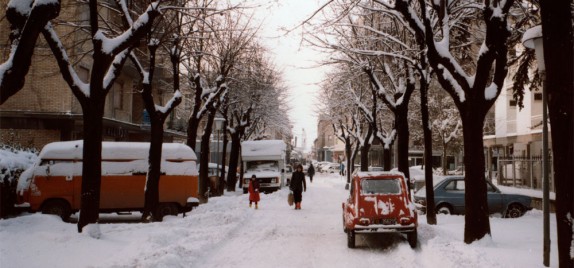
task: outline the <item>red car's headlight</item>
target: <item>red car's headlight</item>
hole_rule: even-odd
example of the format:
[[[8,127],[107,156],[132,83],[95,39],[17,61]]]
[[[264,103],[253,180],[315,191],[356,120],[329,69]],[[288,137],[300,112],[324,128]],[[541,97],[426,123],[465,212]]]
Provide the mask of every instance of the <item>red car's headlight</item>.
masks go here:
[[[367,218],[362,218],[359,220],[359,224],[367,226],[370,224],[370,220]]]

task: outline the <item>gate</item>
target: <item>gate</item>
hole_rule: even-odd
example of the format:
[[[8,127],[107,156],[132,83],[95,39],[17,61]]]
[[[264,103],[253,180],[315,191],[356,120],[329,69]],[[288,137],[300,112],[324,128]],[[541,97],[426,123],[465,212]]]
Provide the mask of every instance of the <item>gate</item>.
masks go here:
[[[542,156],[521,157],[522,156],[512,156],[508,157],[498,157],[498,182],[500,185],[511,186],[519,188],[527,188],[541,190],[542,188],[543,166],[543,160]],[[549,183],[551,191],[554,191],[554,181],[552,169],[552,160],[549,158],[549,166],[550,170],[548,173],[550,177]]]

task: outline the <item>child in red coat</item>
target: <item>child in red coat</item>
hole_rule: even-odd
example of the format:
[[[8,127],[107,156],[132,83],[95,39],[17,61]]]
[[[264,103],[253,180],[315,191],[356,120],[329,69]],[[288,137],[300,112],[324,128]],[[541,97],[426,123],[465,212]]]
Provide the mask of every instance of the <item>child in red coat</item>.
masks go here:
[[[252,206],[253,201],[255,204],[255,209],[258,209],[258,203],[260,199],[259,188],[259,184],[257,180],[255,175],[252,175],[251,179],[250,180],[248,189],[249,195],[249,207],[253,207]]]

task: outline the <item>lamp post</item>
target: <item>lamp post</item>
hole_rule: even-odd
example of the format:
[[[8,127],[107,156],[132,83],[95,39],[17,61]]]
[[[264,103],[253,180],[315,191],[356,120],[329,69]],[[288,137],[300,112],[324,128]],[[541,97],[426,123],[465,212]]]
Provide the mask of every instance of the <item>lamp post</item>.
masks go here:
[[[219,181],[220,173],[219,163],[221,159],[220,154],[219,139],[220,141],[220,132],[222,128],[223,124],[225,120],[224,118],[216,117],[215,119],[214,117],[216,133],[217,137],[217,158],[216,162],[217,166],[217,177]]]
[[[522,42],[525,47],[531,49],[535,49],[537,63],[538,65],[538,72],[543,82],[542,92],[543,96],[542,103],[543,101],[543,259],[543,263],[547,268],[550,263],[550,241],[549,206],[549,174],[548,143],[548,125],[547,102],[547,93],[545,71],[544,53],[543,49],[542,28],[540,24],[527,30],[523,35]]]

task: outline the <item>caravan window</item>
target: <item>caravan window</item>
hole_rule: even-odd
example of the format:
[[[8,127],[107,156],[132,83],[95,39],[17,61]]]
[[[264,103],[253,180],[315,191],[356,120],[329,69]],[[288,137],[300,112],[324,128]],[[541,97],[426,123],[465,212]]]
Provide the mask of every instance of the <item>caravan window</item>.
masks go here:
[[[279,171],[278,161],[262,160],[260,161],[253,161],[247,162],[246,167],[247,165],[247,170],[267,171]]]

